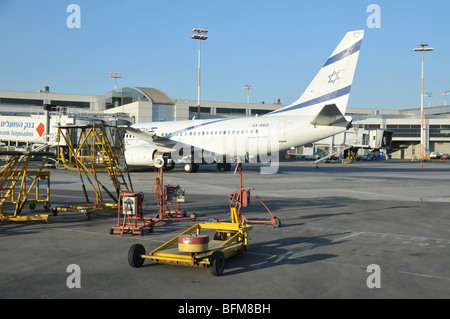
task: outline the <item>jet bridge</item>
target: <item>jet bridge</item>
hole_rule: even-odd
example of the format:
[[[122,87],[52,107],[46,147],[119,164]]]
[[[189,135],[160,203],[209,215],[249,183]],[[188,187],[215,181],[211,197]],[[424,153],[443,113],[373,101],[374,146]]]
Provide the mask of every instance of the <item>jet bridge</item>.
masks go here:
[[[345,155],[350,149],[353,153],[357,153],[360,150],[364,150],[364,152],[370,152],[382,150],[387,150],[391,148],[393,132],[388,130],[380,129],[367,130],[357,129],[353,129],[351,130],[325,139],[306,146],[290,149],[287,153],[287,155],[292,156],[304,157],[313,159],[315,164],[329,160],[333,158],[346,157]]]

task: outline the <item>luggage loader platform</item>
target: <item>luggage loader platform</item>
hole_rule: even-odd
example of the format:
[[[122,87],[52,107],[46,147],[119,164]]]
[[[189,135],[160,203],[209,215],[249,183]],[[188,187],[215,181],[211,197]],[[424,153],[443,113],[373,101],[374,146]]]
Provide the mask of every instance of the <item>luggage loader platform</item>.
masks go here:
[[[236,210],[233,208],[231,212],[231,222],[211,222],[196,224],[185,231],[154,250],[147,255],[144,247],[140,244],[135,244],[131,246],[128,254],[128,260],[131,267],[141,267],[145,259],[157,263],[164,263],[176,265],[196,267],[210,268],[212,275],[219,276],[223,274],[226,259],[235,255],[241,254],[248,249],[248,232],[254,228],[239,221]],[[214,232],[213,239],[209,241],[209,235],[204,235],[208,232]]]

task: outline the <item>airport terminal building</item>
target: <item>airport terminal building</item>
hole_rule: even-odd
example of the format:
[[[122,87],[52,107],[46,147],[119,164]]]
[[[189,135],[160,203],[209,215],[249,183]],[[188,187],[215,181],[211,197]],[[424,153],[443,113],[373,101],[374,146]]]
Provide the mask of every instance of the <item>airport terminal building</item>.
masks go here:
[[[113,123],[137,123],[157,121],[187,120],[197,116],[197,101],[173,99],[162,91],[154,88],[125,86],[111,91],[103,95],[85,95],[53,93],[45,86],[36,92],[0,91],[0,140],[3,145],[19,144],[23,142],[32,143],[42,138],[45,132],[32,130],[28,134],[11,132],[7,127],[13,123],[17,126],[20,120],[31,123],[38,128],[38,121],[45,121],[44,105],[50,105],[50,113],[53,123],[47,134],[53,134],[55,123],[59,125],[74,124],[90,121]],[[322,150],[335,150],[346,146],[368,144],[369,131],[379,129],[391,131],[393,135],[391,148],[388,152],[395,158],[410,159],[420,157],[421,116],[420,109],[393,110],[348,108],[346,114],[354,118],[353,126],[349,131],[316,143],[308,147],[308,154],[301,147],[291,154],[310,155],[311,148],[315,154]],[[425,147],[429,152],[450,153],[450,106],[424,107],[424,125]],[[278,99],[271,103],[246,103],[207,101],[201,101],[200,119],[260,116],[285,106]]]

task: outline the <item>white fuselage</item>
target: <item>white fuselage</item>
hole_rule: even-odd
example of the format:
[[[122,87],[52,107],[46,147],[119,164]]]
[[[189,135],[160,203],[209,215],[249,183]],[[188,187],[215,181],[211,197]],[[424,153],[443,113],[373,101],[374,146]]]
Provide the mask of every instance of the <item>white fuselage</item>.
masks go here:
[[[349,97],[364,32],[364,30],[348,31],[298,100],[289,105],[259,117],[230,118],[222,119],[143,123],[134,125],[128,128],[125,140],[127,162],[132,165],[167,165],[176,161],[194,163],[223,163],[223,161],[248,161],[278,153],[289,148],[303,146],[348,130],[350,119],[344,116]]]
[[[127,150],[137,147],[141,148],[146,146],[156,150],[167,153],[181,147],[190,146],[210,153],[214,156],[223,156],[229,158],[234,158],[242,156],[263,155],[273,152],[286,150],[292,147],[302,146],[345,131],[347,122],[337,126],[315,126],[310,124],[314,116],[262,116],[231,119],[197,120],[165,122],[155,122],[136,124],[131,127],[147,132],[164,141],[164,146],[155,144],[127,134],[125,138],[125,146]]]

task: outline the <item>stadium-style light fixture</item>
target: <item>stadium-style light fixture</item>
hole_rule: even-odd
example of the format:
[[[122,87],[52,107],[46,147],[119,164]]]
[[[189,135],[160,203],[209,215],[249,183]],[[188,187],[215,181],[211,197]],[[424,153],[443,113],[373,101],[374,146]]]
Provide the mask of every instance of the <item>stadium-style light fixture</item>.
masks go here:
[[[421,163],[420,167],[423,167],[424,153],[424,115],[423,106],[424,84],[424,52],[432,51],[435,49],[433,48],[428,48],[429,45],[422,42],[422,43],[418,45],[418,48],[414,48],[415,53],[416,52],[422,52],[422,65],[421,86],[421,137],[421,144],[420,149],[421,159]]]
[[[200,119],[200,68],[201,62],[200,57],[201,57],[200,53],[201,45],[200,46],[201,40],[205,40],[208,39],[207,32],[208,34],[208,29],[194,28],[191,32],[191,39],[197,39],[199,40],[198,51],[198,105],[197,118]]]

